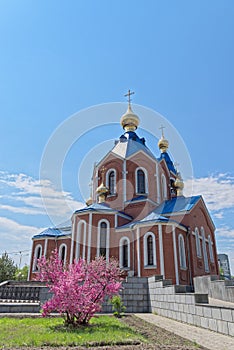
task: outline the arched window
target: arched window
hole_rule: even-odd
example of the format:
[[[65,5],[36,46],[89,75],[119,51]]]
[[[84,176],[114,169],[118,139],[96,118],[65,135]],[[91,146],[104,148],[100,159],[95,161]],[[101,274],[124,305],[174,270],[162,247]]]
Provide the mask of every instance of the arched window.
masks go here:
[[[107,232],[107,224],[104,222],[102,222],[100,226],[100,255],[104,257],[106,257],[106,248]]]
[[[210,235],[208,237],[209,253],[210,257],[210,260],[213,264],[214,260],[213,247],[213,243],[212,243]]]
[[[120,239],[119,248],[119,263],[121,268],[130,268],[130,241],[128,237],[123,237]]]
[[[79,258],[85,259],[86,238],[86,223],[84,220],[80,220],[77,227],[76,248],[76,252],[75,257],[76,260],[81,259]],[[83,246],[82,252],[81,250],[81,246]]]
[[[113,195],[116,194],[116,170],[114,169],[109,169],[106,175],[106,183],[109,190],[109,195]]]
[[[203,256],[205,268],[206,273],[207,272],[209,272],[209,267],[207,253],[206,245],[206,241],[204,229],[205,228],[201,227],[202,239]]]
[[[166,200],[168,195],[167,192],[167,187],[166,178],[164,174],[163,173],[161,177],[162,185],[162,196],[163,200]]]
[[[145,169],[141,168],[137,168],[136,171],[135,175],[136,187],[136,193],[140,194],[144,194],[148,192],[147,183],[147,173]]]
[[[33,271],[38,271],[38,264],[37,266],[38,259],[40,259],[42,255],[42,247],[39,243],[35,248],[34,253]]]
[[[67,250],[67,246],[66,244],[62,244],[61,246],[60,244],[59,251],[59,257],[60,259],[63,263],[64,265],[66,262]]]
[[[145,267],[150,266],[156,266],[156,246],[155,235],[151,232],[149,232],[145,234],[144,239],[144,265]]]
[[[179,252],[180,264],[180,268],[185,269],[186,269],[187,265],[186,264],[186,258],[185,249],[184,238],[182,234],[180,234],[178,238],[179,244]]]
[[[202,256],[201,251],[201,246],[200,242],[199,231],[197,227],[195,228],[195,232],[196,248],[196,252],[198,257],[201,257]]]

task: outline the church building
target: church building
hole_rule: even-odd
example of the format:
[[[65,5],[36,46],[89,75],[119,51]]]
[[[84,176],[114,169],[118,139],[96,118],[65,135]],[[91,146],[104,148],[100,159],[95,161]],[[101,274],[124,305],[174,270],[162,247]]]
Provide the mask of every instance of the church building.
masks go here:
[[[92,195],[87,201],[85,207],[74,212],[72,216],[70,225],[49,228],[42,232],[33,236],[30,270],[30,279],[34,278],[38,270],[36,260],[42,256],[49,257],[52,251],[56,248],[64,264],[71,263],[76,259],[82,258],[89,261],[103,255],[108,262],[111,257],[117,258],[120,266],[130,276],[146,276],[161,275],[167,279],[171,279],[173,284],[192,285],[194,276],[209,275],[219,275],[215,236],[215,228],[202,196],[183,197],[183,179],[175,167],[168,152],[169,143],[166,139],[162,130],[162,136],[158,143],[160,155],[157,157],[146,145],[145,139],[138,136],[136,132],[140,122],[139,118],[132,110],[129,91],[129,101],[126,113],[122,116],[120,121],[124,131],[110,151],[95,165],[92,180]]]

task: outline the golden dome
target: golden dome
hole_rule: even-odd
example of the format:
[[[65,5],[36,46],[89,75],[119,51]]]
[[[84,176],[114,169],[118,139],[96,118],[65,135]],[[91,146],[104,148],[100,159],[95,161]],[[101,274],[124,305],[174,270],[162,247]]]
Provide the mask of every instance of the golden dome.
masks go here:
[[[129,102],[128,108],[125,114],[121,117],[120,122],[120,123],[125,131],[135,131],[139,125],[140,120],[138,116],[137,115],[133,113],[130,103]]]
[[[109,191],[109,189],[105,186],[103,182],[102,182],[98,188],[97,188],[96,192],[98,195],[98,202],[101,203],[105,202],[106,197]]]
[[[163,153],[167,152],[168,146],[169,148],[169,144],[168,140],[165,139],[163,134],[161,138],[158,142],[158,146],[162,153]]]
[[[183,195],[183,193],[184,183],[180,173],[178,173],[176,179],[174,183],[174,187],[176,188],[177,196],[179,196]]]

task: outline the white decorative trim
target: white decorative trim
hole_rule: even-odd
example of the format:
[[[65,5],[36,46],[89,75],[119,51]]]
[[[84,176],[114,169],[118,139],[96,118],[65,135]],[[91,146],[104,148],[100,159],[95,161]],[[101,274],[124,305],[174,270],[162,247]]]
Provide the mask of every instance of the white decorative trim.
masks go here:
[[[162,173],[161,177],[162,187],[162,198],[163,200],[167,200],[168,198],[167,183],[165,175]]]
[[[160,273],[163,277],[164,279],[165,277],[164,260],[163,242],[162,231],[162,225],[160,225],[162,224],[158,225],[159,237],[159,243],[160,259]]]
[[[37,244],[34,250],[34,253],[33,266],[32,272],[36,272],[37,270],[37,261],[40,257],[41,259],[42,253],[42,246],[41,244]],[[37,258],[38,253],[38,250],[40,250],[39,258],[38,256]]]
[[[143,194],[141,195],[145,194],[148,194],[148,175],[147,170],[143,167],[137,167],[135,170],[135,193],[140,195]],[[145,192],[143,193],[138,192],[138,188],[137,173],[140,170],[142,170],[144,174],[145,178]]]
[[[211,237],[212,236],[208,235],[208,242],[209,250],[210,260],[213,264],[214,263],[214,259],[213,248],[213,242],[211,241]]]
[[[44,249],[44,253],[43,256],[46,257],[47,253],[48,242],[48,238],[46,238],[45,241]]]
[[[85,259],[85,252],[86,234],[86,226],[87,224],[85,220],[80,220],[78,223],[77,227],[76,242],[76,248],[75,259],[78,260],[81,258],[80,246],[81,240],[81,235],[83,231],[83,244],[82,258]],[[81,230],[83,226],[83,230],[82,232]]]
[[[122,236],[119,242],[119,262],[120,268],[125,268],[130,269],[130,239],[128,237],[124,236],[123,238]],[[123,266],[123,244],[125,240],[127,240],[128,250],[128,266],[126,267]]]
[[[161,188],[159,178],[159,167],[157,162],[156,164],[156,186],[157,186],[156,191],[157,195],[156,200],[159,204],[161,201]]]
[[[203,255],[205,270],[205,272],[209,272],[208,256],[207,255],[206,243],[205,232],[203,227],[201,227],[202,241]]]
[[[140,229],[141,228],[137,227],[137,233],[136,231],[137,237],[137,261],[138,273],[138,277],[141,277],[141,269],[140,254]]]
[[[150,232],[147,232],[144,236],[144,240],[143,238],[144,244],[143,242],[144,248],[144,267],[152,267],[150,266],[156,267],[157,263],[156,262],[156,242],[154,233]],[[151,236],[153,241],[153,265],[149,265],[148,262],[148,248],[147,241],[149,236]]]
[[[179,252],[180,268],[183,269],[187,269],[186,257],[185,248],[184,238],[182,234],[179,234],[178,238]]]
[[[114,193],[109,194],[111,195],[115,195],[116,193],[116,169],[112,168],[110,170],[109,168],[107,172],[106,173],[106,181],[105,183],[108,189],[110,190],[109,175],[113,170],[114,174]]]
[[[196,247],[196,251],[197,257],[201,258],[202,256],[201,249],[200,238],[201,238],[199,234],[199,230],[196,226],[195,229],[195,237]]]
[[[124,208],[124,203],[125,203],[127,199],[126,194],[126,161],[124,158],[123,163],[123,173],[122,171],[123,175],[122,173],[123,177],[123,181],[122,179],[123,183],[123,206]]]
[[[91,254],[91,250],[92,234],[92,213],[89,213],[89,217],[88,232],[88,245],[87,260],[88,264],[90,262]]]
[[[177,249],[176,238],[175,229],[175,225],[173,225],[173,231],[172,229],[173,235],[173,243],[174,259],[175,273],[176,281],[176,285],[179,285],[179,281],[178,264]]]
[[[109,262],[109,250],[110,234],[110,225],[109,221],[105,219],[101,219],[100,221],[99,219],[98,226],[97,243],[97,257],[101,256],[100,255],[100,239],[101,223],[104,222],[107,224],[107,228],[106,243],[106,261]]]
[[[71,245],[70,260],[70,264],[74,263],[73,262],[73,257],[74,247],[75,231],[75,220],[76,222],[75,218],[77,217],[73,216],[72,219],[72,228],[71,241]]]
[[[65,251],[63,264],[67,263],[66,262],[67,254],[67,245],[64,243],[60,245],[59,250],[59,257],[61,260],[62,256],[62,249],[65,248]]]

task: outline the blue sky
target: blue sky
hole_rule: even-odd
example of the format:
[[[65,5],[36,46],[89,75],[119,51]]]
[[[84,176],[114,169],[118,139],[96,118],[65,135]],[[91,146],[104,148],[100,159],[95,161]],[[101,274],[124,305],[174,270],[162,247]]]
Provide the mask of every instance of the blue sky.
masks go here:
[[[118,123],[125,104],[110,114],[110,121],[101,128],[102,118],[98,113],[93,120],[100,120],[100,126],[93,130],[87,119],[78,113],[91,106],[117,102],[125,103],[124,93],[130,88],[135,91],[133,103],[147,107],[163,115],[176,129],[185,143],[192,162],[195,194],[203,194],[217,228],[217,243],[219,253],[228,253],[234,270],[234,166],[233,162],[234,110],[234,2],[229,0],[183,1],[72,1],[13,1],[1,0],[0,5],[0,116],[1,120],[0,137],[1,156],[0,161],[0,198],[1,202],[0,217],[0,253],[7,251],[19,263],[19,251],[23,251],[21,264],[28,262],[31,243],[30,237],[35,233],[52,224],[47,216],[40,198],[41,190],[46,192],[47,206],[59,222],[70,216],[70,210],[78,207],[88,193],[89,175],[93,164],[88,165],[86,153],[95,148],[95,144],[100,145],[100,154],[110,147],[109,141],[119,137],[122,131]],[[82,130],[89,131],[71,146],[63,162],[62,177],[62,187],[44,172],[40,182],[41,159],[47,143],[56,130],[64,130],[61,140],[80,135]],[[79,114],[75,132],[64,129],[70,116]],[[145,137],[150,148],[154,148],[154,141],[143,127],[138,134]],[[157,117],[152,125],[152,135],[159,135]],[[80,181],[76,180],[81,168],[83,173]],[[64,197],[69,205],[64,209]],[[173,158],[173,147],[169,148]],[[169,128],[164,133],[169,136]],[[140,115],[143,124],[145,117]],[[154,151],[158,155],[157,146]],[[182,164],[181,159],[175,159]],[[188,188],[190,183],[186,178]]]

